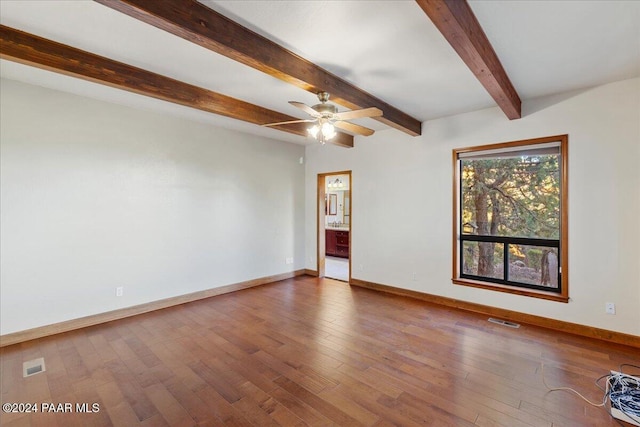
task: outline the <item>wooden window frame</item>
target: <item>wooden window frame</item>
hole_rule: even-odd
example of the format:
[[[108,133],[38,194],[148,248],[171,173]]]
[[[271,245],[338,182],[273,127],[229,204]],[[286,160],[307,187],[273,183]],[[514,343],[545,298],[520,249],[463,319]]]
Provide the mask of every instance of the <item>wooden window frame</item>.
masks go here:
[[[569,299],[569,289],[568,206],[568,134],[546,137],[469,147],[452,150],[452,158],[453,180],[452,186],[453,202],[452,229],[452,283],[455,284],[537,298],[567,303]],[[462,232],[460,222],[460,179],[459,154],[491,150],[507,150],[515,147],[534,146],[538,144],[544,144],[558,142],[561,156],[560,163],[561,167],[560,176],[561,207],[560,218],[560,254],[559,259],[562,282],[560,288],[560,292],[553,292],[527,288],[523,287],[506,285],[461,277],[460,266],[460,236]]]

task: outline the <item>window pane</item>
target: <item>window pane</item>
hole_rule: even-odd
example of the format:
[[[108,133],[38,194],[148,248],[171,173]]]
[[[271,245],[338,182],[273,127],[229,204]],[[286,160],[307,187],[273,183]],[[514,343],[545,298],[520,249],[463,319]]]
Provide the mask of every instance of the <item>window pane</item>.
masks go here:
[[[463,261],[463,274],[500,279],[504,279],[503,254],[504,245],[502,243],[482,242],[474,242],[464,241],[462,257]]]
[[[568,134],[531,139],[453,149],[454,177],[456,181],[454,188],[454,219],[453,244],[458,247],[453,256],[453,283],[564,302],[569,302],[566,275],[559,274],[560,268],[568,268],[567,216],[561,212],[567,208],[568,200],[562,189],[567,188],[567,174],[563,167],[567,164],[568,147]]]
[[[548,287],[554,289],[558,289],[558,252],[557,248],[544,247],[524,245],[517,245],[511,244],[509,247],[509,281]]]
[[[540,154],[536,155],[502,158],[461,159],[461,221],[463,234],[559,239],[560,231],[560,173],[559,169],[560,155]]]

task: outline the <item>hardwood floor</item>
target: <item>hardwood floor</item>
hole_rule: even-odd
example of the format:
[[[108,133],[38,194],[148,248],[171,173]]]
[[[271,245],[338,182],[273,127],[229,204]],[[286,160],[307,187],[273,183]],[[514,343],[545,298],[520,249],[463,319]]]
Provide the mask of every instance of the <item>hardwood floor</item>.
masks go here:
[[[314,425],[419,426],[617,426],[606,409],[592,407],[571,393],[547,391],[541,381],[541,361],[549,384],[576,388],[595,402],[603,397],[593,380],[624,363],[640,364],[639,350],[523,325],[519,330],[489,323],[485,317],[406,298],[348,286],[342,282],[303,276],[270,284],[0,349],[2,403],[73,403],[99,403],[98,413],[0,413],[2,426],[291,426]],[[44,356],[46,372],[22,379],[22,362]]]

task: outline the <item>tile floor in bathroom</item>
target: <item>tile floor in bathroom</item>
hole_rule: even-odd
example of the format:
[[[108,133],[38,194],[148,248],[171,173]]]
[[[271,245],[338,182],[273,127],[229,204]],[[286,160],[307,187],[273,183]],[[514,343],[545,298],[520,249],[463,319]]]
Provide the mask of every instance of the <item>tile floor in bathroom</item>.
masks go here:
[[[349,281],[349,260],[345,258],[334,257],[330,256],[326,256],[325,261],[325,277],[331,278],[343,281]]]

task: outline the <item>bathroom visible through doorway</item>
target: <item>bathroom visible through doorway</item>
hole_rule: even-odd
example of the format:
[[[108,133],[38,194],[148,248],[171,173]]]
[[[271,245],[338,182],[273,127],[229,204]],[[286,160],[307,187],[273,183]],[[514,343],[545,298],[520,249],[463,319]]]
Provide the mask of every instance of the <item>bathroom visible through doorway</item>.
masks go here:
[[[319,198],[318,227],[318,272],[321,277],[326,277],[349,282],[350,278],[351,232],[352,217],[351,212],[352,187],[351,182],[351,171],[320,174],[318,178],[318,194]]]

